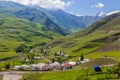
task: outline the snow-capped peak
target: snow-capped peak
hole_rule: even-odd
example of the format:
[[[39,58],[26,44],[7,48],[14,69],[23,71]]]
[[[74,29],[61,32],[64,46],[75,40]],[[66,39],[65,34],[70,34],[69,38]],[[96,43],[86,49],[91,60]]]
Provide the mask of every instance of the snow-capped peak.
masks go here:
[[[93,14],[93,16],[97,16],[101,17],[106,16],[106,14],[102,12],[100,13]]]
[[[107,16],[120,12],[120,10],[116,11],[113,11],[106,14],[106,16]]]

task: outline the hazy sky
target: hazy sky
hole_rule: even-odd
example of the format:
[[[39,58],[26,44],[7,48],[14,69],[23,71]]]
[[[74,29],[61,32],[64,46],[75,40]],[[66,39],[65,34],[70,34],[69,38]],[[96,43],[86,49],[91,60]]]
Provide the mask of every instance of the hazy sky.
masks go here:
[[[41,7],[49,9],[62,9],[67,12],[70,13],[77,15],[90,15],[98,13],[102,13],[100,14],[107,13],[112,11],[116,11],[120,10],[120,0],[10,0],[8,1],[12,1],[27,5],[39,5]]]

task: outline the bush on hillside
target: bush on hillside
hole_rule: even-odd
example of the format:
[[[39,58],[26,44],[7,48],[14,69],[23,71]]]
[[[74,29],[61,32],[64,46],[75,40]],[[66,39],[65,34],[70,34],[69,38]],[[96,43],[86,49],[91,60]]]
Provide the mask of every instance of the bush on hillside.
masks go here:
[[[80,56],[80,61],[84,60],[84,55],[82,53]]]
[[[7,70],[10,69],[10,63],[7,63],[5,66],[6,71]]]
[[[23,44],[19,45],[16,49],[16,53],[23,52],[28,52],[29,50],[29,46],[25,45],[26,44]]]

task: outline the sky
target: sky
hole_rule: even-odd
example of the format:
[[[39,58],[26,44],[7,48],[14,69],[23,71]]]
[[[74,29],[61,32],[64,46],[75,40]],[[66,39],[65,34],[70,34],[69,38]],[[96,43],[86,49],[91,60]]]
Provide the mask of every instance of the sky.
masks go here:
[[[70,12],[73,14],[80,15],[92,15],[98,13],[108,13],[114,11],[119,11],[120,9],[120,0],[74,0],[74,4],[71,4],[71,6],[65,8],[65,11]],[[64,0],[67,1],[69,0]]]
[[[101,13],[101,15],[105,13],[108,13],[113,11],[115,12],[120,11],[120,0],[6,0],[8,1],[12,1],[20,3],[26,5],[37,5],[44,8],[49,9],[60,9],[64,10],[64,11],[78,16],[85,15],[93,15],[99,13]]]

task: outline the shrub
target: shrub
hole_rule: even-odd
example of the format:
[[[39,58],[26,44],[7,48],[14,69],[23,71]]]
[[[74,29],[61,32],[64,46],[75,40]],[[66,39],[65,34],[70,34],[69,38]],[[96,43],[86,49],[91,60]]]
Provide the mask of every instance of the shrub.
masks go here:
[[[7,63],[5,66],[6,71],[8,69],[10,69],[10,63]]]
[[[84,60],[84,55],[82,54],[81,53],[80,58],[81,61]]]
[[[28,52],[29,50],[29,46],[25,45],[26,44],[22,44],[18,46],[16,50],[16,53],[21,52]]]

